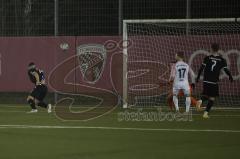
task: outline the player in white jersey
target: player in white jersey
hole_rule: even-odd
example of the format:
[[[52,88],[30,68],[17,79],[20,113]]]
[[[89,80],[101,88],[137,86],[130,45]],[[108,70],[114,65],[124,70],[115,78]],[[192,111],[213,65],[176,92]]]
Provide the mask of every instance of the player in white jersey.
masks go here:
[[[192,81],[192,85],[194,88],[195,79],[193,71],[190,69],[188,64],[183,61],[184,55],[184,53],[182,52],[178,52],[175,57],[177,61],[177,62],[175,65],[175,67],[174,72],[171,72],[171,79],[174,79],[173,88],[173,100],[175,107],[176,111],[179,111],[178,100],[178,94],[181,89],[183,91],[185,96],[186,96],[186,103],[185,101],[186,107],[186,112],[189,112],[191,101],[190,92],[190,88],[188,78],[188,74],[190,73]]]
[[[201,111],[201,106],[202,102],[201,101],[197,101],[197,99],[192,96],[192,92],[194,88],[194,86],[192,83],[190,86],[189,84],[190,90],[191,102],[191,106],[196,107],[197,111]],[[170,64],[171,72],[169,80],[170,83],[173,87],[173,80],[175,76],[175,64],[178,62],[176,61],[172,61]],[[175,107],[173,101],[173,93],[171,89],[170,92],[168,94],[167,99],[167,103],[170,109],[171,110],[175,110]],[[178,97],[183,97],[185,96],[183,91],[181,89],[178,94]]]

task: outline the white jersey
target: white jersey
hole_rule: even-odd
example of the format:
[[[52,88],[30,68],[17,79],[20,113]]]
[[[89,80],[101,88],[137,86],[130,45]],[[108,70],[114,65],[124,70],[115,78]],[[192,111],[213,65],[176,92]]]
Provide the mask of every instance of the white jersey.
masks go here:
[[[173,88],[173,90],[174,94],[178,94],[178,92],[180,89],[184,90],[185,94],[189,94],[189,88],[188,75],[190,72],[192,79],[193,84],[195,79],[193,71],[190,69],[188,64],[182,61],[178,61],[172,68],[170,78],[174,79]]]
[[[189,68],[188,64],[182,61],[178,61],[175,65],[175,72],[174,81],[174,85],[183,84],[189,84],[188,81],[188,76]]]

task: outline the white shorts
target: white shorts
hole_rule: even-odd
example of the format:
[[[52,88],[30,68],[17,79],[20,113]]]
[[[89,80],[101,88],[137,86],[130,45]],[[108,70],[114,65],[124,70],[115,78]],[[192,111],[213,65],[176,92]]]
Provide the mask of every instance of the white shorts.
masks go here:
[[[175,84],[173,87],[173,95],[176,95],[176,97],[181,89],[183,91],[185,96],[190,96],[190,88],[188,83],[183,83],[185,84]]]

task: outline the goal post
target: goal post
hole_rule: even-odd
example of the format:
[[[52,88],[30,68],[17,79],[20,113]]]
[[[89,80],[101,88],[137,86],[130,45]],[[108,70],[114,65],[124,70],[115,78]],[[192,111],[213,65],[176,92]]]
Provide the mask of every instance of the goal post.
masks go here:
[[[125,108],[133,106],[148,107],[155,106],[161,106],[166,105],[166,96],[171,90],[171,86],[168,82],[170,70],[170,64],[174,59],[174,55],[179,51],[184,51],[185,55],[185,59],[196,74],[204,57],[209,54],[211,43],[216,42],[220,44],[221,54],[226,59],[231,72],[232,72],[234,79],[234,83],[229,83],[226,74],[221,73],[220,78],[220,96],[217,105],[221,107],[238,106],[240,105],[240,50],[240,18],[204,18],[202,19],[143,19],[123,20],[123,107]],[[202,85],[200,81],[197,85],[193,95],[199,97],[202,90]]]
[[[126,42],[128,41],[127,37],[128,39],[127,32],[127,24],[124,19],[123,24],[123,44],[122,42],[123,46],[123,108],[127,108],[127,86],[128,88],[127,81],[127,44]]]

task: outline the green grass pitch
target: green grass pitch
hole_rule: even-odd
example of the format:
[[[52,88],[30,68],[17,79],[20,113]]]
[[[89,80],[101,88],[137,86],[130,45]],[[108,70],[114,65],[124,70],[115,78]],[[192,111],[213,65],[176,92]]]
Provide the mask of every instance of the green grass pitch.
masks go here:
[[[182,122],[172,121],[118,121],[118,113],[125,111],[121,109],[116,109],[115,111],[94,120],[84,122],[82,121],[63,121],[58,119],[54,114],[47,114],[45,110],[41,109],[37,114],[25,114],[29,110],[29,106],[15,105],[0,105],[0,158],[5,159],[75,159],[161,159],[171,159],[175,158],[182,159],[209,159],[215,158],[219,159],[234,158],[239,158],[240,142],[240,110],[227,110],[229,111],[216,110],[212,111],[210,119],[204,121],[201,117],[202,113],[196,112],[193,113],[193,121]]]

